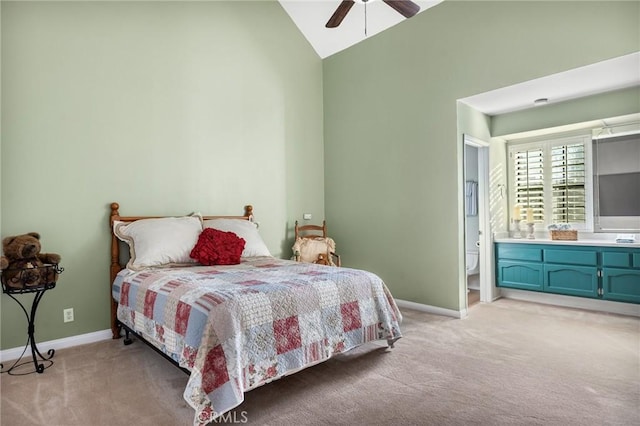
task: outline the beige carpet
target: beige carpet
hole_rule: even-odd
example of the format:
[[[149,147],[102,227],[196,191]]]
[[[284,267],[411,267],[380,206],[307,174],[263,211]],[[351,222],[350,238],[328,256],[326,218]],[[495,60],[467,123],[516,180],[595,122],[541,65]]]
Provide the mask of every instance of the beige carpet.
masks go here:
[[[371,345],[246,393],[246,401],[235,410],[235,421],[259,425],[535,425],[640,425],[640,319],[500,299],[495,303],[473,305],[467,319],[457,320],[404,309],[403,337],[392,351]],[[190,425],[194,414],[181,397],[188,377],[139,341],[124,347],[120,339],[57,351],[54,365],[43,373],[17,377],[1,375],[1,426],[38,425]]]

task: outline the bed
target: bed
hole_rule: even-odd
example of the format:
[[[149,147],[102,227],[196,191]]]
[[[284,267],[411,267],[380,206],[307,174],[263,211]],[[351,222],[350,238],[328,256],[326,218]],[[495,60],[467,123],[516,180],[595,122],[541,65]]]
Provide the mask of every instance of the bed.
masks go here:
[[[111,325],[114,340],[132,332],[190,375],[183,397],[195,411],[194,425],[206,424],[242,403],[246,392],[271,381],[324,361],[335,355],[373,341],[386,341],[390,348],[401,336],[400,325],[402,317],[392,296],[383,281],[373,273],[356,269],[303,263],[276,258],[270,255],[253,222],[252,207],[246,206],[244,216],[210,216],[192,215],[180,217],[120,216],[118,203],[112,203],[109,222],[111,230]],[[239,263],[203,265],[191,257],[209,227],[242,245]]]

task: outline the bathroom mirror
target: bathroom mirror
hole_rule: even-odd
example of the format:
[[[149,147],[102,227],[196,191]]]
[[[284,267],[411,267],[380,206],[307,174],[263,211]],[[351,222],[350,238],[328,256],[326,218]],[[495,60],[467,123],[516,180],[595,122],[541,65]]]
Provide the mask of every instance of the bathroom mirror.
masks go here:
[[[636,233],[640,232],[640,133],[620,135],[610,135],[606,133],[593,139],[594,225],[595,232],[627,232]]]

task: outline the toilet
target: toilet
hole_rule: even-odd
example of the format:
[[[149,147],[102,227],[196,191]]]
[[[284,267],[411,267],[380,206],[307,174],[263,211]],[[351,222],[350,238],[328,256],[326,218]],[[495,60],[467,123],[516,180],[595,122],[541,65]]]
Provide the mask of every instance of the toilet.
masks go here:
[[[466,252],[466,264],[467,276],[479,274],[479,250],[470,250]]]

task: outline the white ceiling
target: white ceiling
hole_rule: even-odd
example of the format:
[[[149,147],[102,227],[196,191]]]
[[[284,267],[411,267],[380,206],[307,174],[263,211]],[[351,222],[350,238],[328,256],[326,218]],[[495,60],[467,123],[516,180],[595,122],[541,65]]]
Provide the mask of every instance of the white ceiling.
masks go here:
[[[534,107],[533,101],[540,98],[548,98],[548,104],[640,85],[640,51],[632,54],[597,63],[461,99],[474,108],[488,115],[495,115]],[[357,0],[338,28],[326,28],[325,25],[342,0],[279,0],[282,6],[321,58],[325,58],[406,20],[404,17],[381,0],[368,0],[366,7],[366,22],[367,34],[365,37],[365,5],[362,0]],[[419,13],[423,13],[444,0],[427,1],[414,0],[420,7]]]
[[[631,54],[521,83],[465,98],[461,101],[488,115],[496,115],[534,107],[534,100],[541,98],[548,98],[547,105],[572,99],[640,85],[640,52]]]
[[[356,4],[352,7],[340,25],[336,28],[326,28],[325,25],[341,2],[341,0],[279,0],[282,6],[321,58],[325,58],[397,24],[407,19],[381,0],[369,0],[366,5],[366,23],[367,35],[365,35],[365,5],[362,0],[355,0]],[[413,0],[420,8],[419,14],[444,0],[433,1]]]

